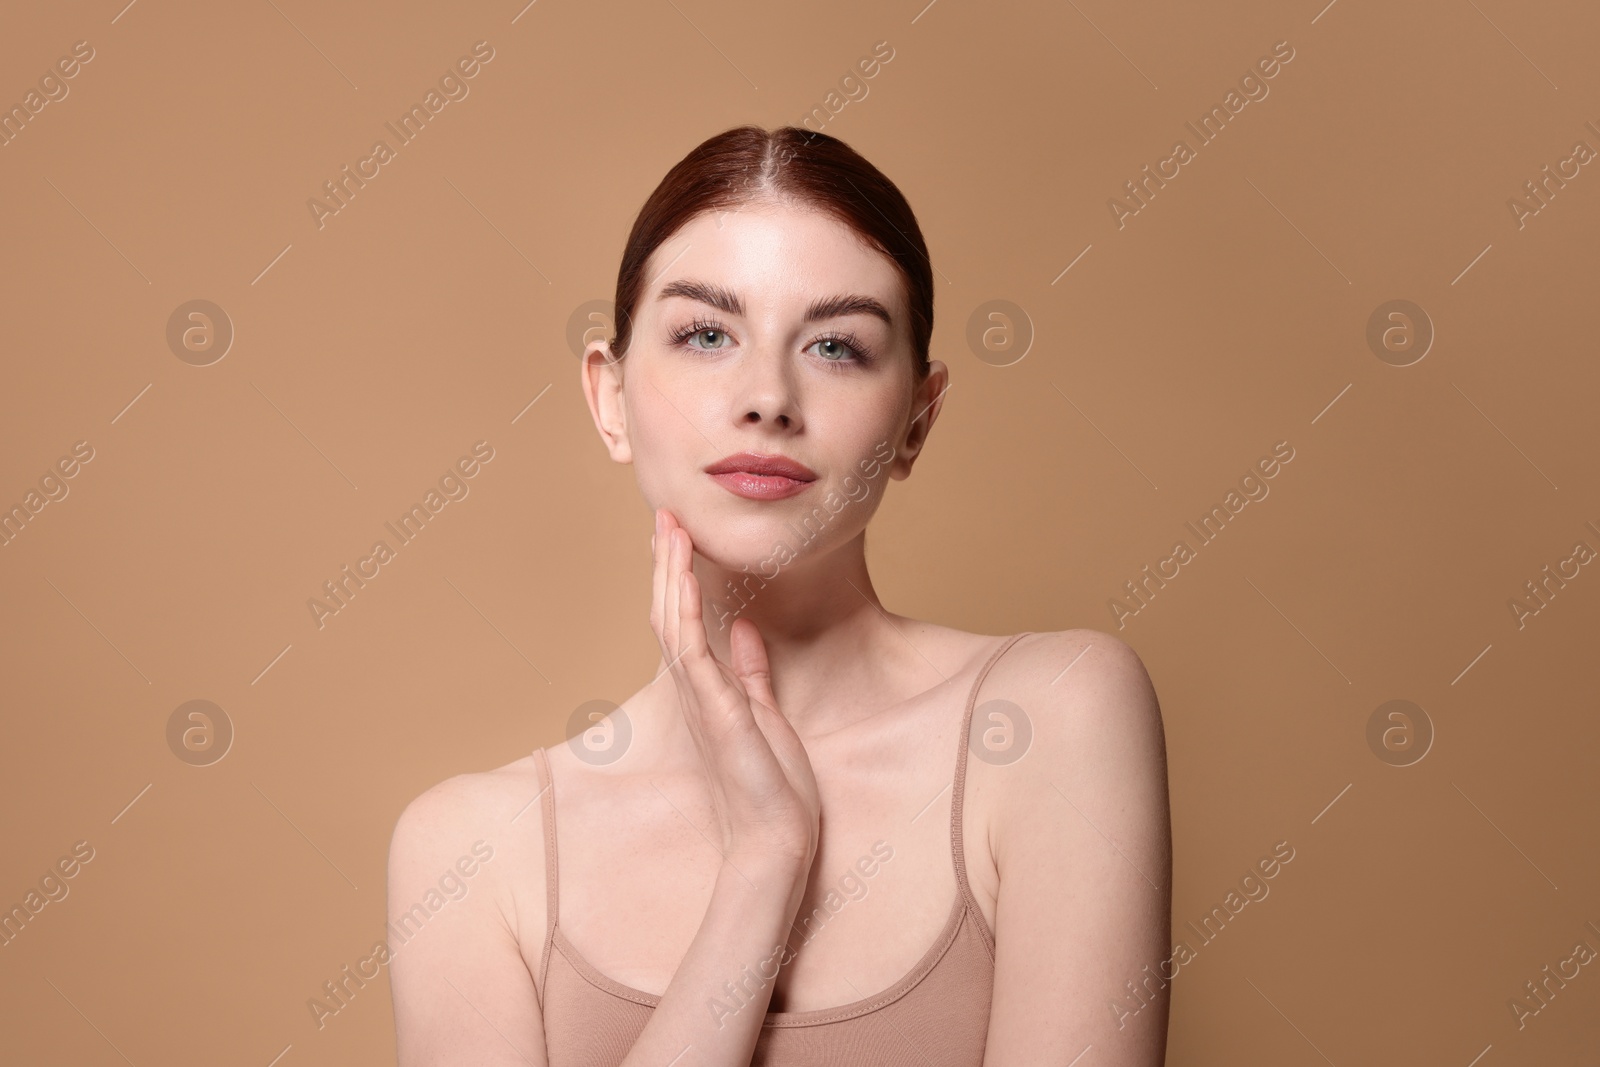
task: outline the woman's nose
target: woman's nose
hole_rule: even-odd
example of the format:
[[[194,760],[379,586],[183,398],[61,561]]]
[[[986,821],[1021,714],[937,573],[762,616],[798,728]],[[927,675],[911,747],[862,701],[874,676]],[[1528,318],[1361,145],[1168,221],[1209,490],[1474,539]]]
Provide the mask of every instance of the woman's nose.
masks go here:
[[[791,368],[785,363],[785,353],[768,348],[753,350],[746,364],[741,384],[742,393],[739,399],[741,420],[747,422],[770,422],[784,428],[791,428],[798,420],[795,386],[791,378]]]

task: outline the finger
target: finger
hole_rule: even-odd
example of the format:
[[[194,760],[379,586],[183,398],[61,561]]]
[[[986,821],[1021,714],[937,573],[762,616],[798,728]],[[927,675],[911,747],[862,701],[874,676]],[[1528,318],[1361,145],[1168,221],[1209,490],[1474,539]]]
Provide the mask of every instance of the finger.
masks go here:
[[[661,509],[655,509],[655,531],[652,538],[653,553],[652,596],[650,621],[659,641],[662,636],[665,616],[666,561],[668,544],[662,530]]]
[[[673,532],[678,548],[676,576],[677,600],[675,619],[678,669],[688,689],[691,700],[702,716],[708,713],[719,714],[733,720],[749,717],[735,693],[730,692],[730,686],[709,648],[709,641],[705,632],[699,582],[692,568],[692,541],[686,529],[677,528]]]
[[[746,617],[735,620],[730,636],[732,667],[750,700],[776,712],[777,702],[772,689],[770,665],[763,640],[756,625]]]
[[[670,665],[676,662],[680,655],[679,622],[678,618],[681,580],[680,551],[680,539],[676,529],[669,520],[664,531],[668,544],[664,613],[664,647]]]
[[[699,660],[701,651],[708,651],[708,644],[701,620],[698,580],[691,568],[685,566],[679,574],[679,608],[678,621],[680,645],[687,650],[686,659],[692,656]]]
[[[684,568],[680,580],[679,636],[683,651],[680,662],[699,696],[701,706],[715,706],[721,703],[727,683],[709,648],[709,641],[705,631],[698,579],[691,568]]]
[[[693,553],[692,540],[686,529],[676,526],[672,534],[677,544],[676,569],[674,584],[676,600],[673,622],[677,657],[680,664],[702,652],[707,646],[703,631],[698,622],[698,584],[692,569]],[[703,678],[697,678],[695,684],[702,703],[717,691],[713,688],[705,688]]]

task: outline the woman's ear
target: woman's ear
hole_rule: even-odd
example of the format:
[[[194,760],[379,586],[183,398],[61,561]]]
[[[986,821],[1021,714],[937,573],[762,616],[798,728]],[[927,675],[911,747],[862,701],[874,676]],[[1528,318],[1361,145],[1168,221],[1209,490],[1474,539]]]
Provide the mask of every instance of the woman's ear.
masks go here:
[[[608,341],[596,338],[587,345],[580,361],[581,382],[593,419],[611,457],[615,462],[627,464],[632,462],[631,447],[627,436],[626,413],[622,361],[614,357]]]
[[[912,400],[911,417],[903,446],[899,448],[890,468],[890,477],[896,481],[909,477],[913,464],[924,446],[942,405],[942,401],[949,387],[948,369],[942,361],[932,359],[928,375],[914,391]]]

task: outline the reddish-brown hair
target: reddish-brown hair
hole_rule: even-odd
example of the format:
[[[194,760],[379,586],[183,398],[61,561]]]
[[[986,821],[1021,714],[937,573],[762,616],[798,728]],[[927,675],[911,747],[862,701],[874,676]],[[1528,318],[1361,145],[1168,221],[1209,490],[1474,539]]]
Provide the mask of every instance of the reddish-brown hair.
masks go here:
[[[903,280],[909,311],[915,374],[919,382],[928,374],[934,291],[931,264],[917,220],[900,190],[871,163],[838,138],[790,126],[768,131],[753,124],[730,129],[703,141],[671,168],[642,206],[629,235],[620,266],[615,297],[616,334],[611,343],[614,358],[624,357],[631,339],[631,322],[646,281],[644,270],[652,253],[694,217],[765,198],[791,201],[834,217],[892,260]]]

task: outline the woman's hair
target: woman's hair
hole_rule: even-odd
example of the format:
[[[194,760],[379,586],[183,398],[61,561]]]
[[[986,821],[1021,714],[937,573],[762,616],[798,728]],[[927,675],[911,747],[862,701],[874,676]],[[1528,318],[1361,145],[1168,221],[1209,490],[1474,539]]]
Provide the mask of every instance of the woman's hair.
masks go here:
[[[916,218],[902,193],[885,175],[840,139],[790,126],[768,131],[751,124],[727,130],[702,142],[672,167],[644,203],[631,229],[620,265],[615,296],[616,335],[611,342],[614,359],[621,360],[630,345],[632,319],[646,281],[644,270],[654,250],[698,215],[765,199],[791,202],[831,215],[891,259],[903,281],[910,315],[915,378],[920,382],[929,371],[929,347],[933,322],[933,284],[931,263]]]

